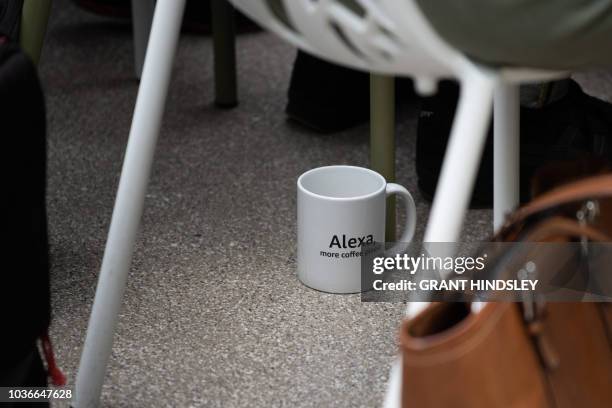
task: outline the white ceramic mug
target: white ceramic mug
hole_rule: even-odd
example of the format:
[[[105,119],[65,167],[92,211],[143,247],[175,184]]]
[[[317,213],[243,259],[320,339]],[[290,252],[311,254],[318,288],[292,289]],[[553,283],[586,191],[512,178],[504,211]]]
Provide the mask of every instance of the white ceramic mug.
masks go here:
[[[387,183],[383,176],[369,169],[343,165],[315,168],[301,175],[297,181],[298,193],[298,277],[306,285],[317,290],[334,293],[355,293],[361,291],[361,250],[366,243],[384,242],[385,238],[386,198],[394,193],[405,199],[406,217],[406,226],[399,242],[408,242],[412,240],[416,225],[416,208],[411,194],[402,186],[392,183]]]

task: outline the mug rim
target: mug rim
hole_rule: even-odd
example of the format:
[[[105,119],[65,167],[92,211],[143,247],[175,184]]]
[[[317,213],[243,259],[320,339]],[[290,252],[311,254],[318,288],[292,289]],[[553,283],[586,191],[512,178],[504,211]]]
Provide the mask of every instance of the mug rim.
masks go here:
[[[373,170],[364,167],[349,165],[330,165],[313,168],[300,175],[297,181],[298,188],[309,196],[320,199],[334,201],[354,201],[368,199],[378,195],[386,189],[387,183],[386,179],[379,173]],[[322,171],[334,168],[345,168],[356,169],[368,172],[380,179],[382,183],[381,187],[372,192],[362,195],[347,197],[336,197],[314,193],[303,186],[302,182],[303,178],[313,173]]]

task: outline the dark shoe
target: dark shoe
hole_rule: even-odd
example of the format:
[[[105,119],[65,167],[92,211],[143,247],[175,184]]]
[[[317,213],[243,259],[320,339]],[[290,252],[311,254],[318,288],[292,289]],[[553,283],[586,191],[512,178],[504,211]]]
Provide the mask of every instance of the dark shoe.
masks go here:
[[[569,80],[566,95],[553,102],[538,108],[521,107],[520,176],[520,196],[522,204],[529,201],[531,180],[537,170],[548,163],[563,161],[573,161],[586,157],[598,157],[605,161],[612,160],[612,105],[584,93],[576,82]],[[434,196],[457,104],[459,88],[455,83],[445,82],[440,85],[438,94],[431,98],[424,99],[418,123],[416,163],[419,189],[425,198],[431,200]],[[493,203],[493,135],[490,127],[471,202],[471,208],[491,208]]]
[[[369,120],[369,73],[354,70],[327,62],[298,50],[294,65],[289,88],[286,112],[289,118],[306,127],[321,133],[330,133],[344,130],[365,123]],[[400,103],[414,99],[412,83],[409,79],[397,79],[396,84],[396,102]]]
[[[26,388],[46,388],[48,384],[47,381],[47,375],[43,363],[36,346],[32,345],[29,352],[15,363],[10,365],[3,365],[0,369],[0,387]],[[24,403],[17,402],[15,403],[5,403],[1,404],[2,407],[11,408],[40,407],[40,408],[49,407],[49,402],[32,402]]]
[[[210,1],[202,0],[187,0],[182,29],[187,32],[206,35],[211,34],[211,10]],[[127,19],[131,18],[131,4],[130,0],[73,0],[80,8],[101,16]],[[255,32],[261,30],[258,25],[238,11],[235,14],[236,29],[238,33],[246,33]]]

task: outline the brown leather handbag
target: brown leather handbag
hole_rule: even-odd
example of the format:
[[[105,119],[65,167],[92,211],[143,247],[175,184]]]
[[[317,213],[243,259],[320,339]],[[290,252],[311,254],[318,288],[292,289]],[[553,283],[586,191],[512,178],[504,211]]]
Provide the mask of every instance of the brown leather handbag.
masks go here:
[[[472,312],[470,302],[431,303],[422,313],[402,323],[400,335],[403,375],[402,408],[456,407],[461,408],[533,407],[537,408],[612,407],[612,311],[609,303],[563,302],[510,303],[489,302],[477,313]],[[584,240],[612,242],[612,175],[603,175],[576,182],[547,192],[510,216],[501,231],[494,237],[496,241],[567,242]]]

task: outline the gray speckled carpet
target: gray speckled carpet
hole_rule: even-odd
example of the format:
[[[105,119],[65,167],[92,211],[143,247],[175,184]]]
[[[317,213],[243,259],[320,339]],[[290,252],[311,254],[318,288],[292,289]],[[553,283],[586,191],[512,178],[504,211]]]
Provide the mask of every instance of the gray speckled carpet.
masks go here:
[[[346,163],[367,166],[368,126],[329,136],[313,134],[287,122],[283,112],[294,49],[268,33],[239,37],[238,48],[240,106],[227,112],[213,108],[213,80],[210,38],[182,35],[142,224],[102,399],[102,406],[124,407],[193,406],[220,407],[374,407],[381,403],[390,364],[396,353],[396,331],[403,312],[402,305],[362,304],[358,295],[339,296],[319,293],[301,285],[295,275],[295,180],[303,171],[320,165]],[[65,0],[56,0],[40,68],[47,99],[49,130],[49,217],[52,258],[53,336],[59,361],[73,385],[91,307],[138,85],[134,77],[130,24],[89,15]],[[398,181],[414,193],[420,218],[418,236],[422,236],[429,207],[417,191],[414,167],[415,109],[405,109],[398,120]],[[489,235],[490,211],[470,211],[463,238],[476,239]],[[612,94],[600,85],[601,73],[592,89],[604,95]]]

